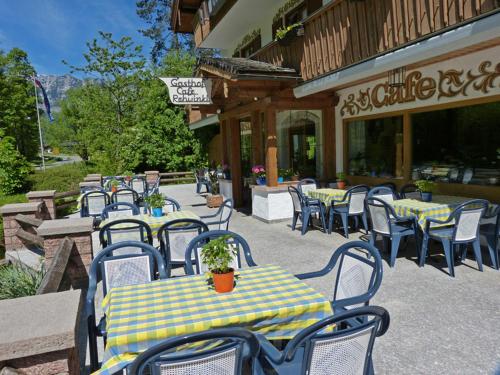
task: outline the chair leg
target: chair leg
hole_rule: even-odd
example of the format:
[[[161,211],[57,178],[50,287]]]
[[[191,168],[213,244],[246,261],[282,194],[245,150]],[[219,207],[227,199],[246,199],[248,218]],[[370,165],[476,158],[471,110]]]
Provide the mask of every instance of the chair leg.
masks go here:
[[[398,251],[401,237],[399,236],[393,236],[391,240],[391,247],[390,260],[390,264],[389,262],[390,267],[394,267],[396,258]]]
[[[334,212],[333,208],[330,208],[329,216],[328,233],[329,234],[331,234],[332,233],[334,220],[335,219]]]
[[[389,247],[389,238],[385,236],[382,236],[383,244],[383,248],[381,249],[385,252],[387,252]]]
[[[348,226],[348,215],[343,213],[340,215],[342,222],[344,230],[345,237],[348,238],[349,233]]]
[[[454,270],[454,262],[453,249],[453,245],[447,240],[442,240],[443,248],[445,255],[446,260],[449,271],[449,273],[451,277],[455,277]]]
[[[96,371],[99,367],[98,359],[97,338],[95,330],[95,324],[96,324],[94,316],[89,316],[88,321],[88,331],[90,362],[90,368],[91,372]]]
[[[420,253],[419,266],[422,267],[424,266],[427,255],[428,249],[428,245],[429,239],[427,234],[425,233],[424,232],[423,237],[421,243],[421,249]]]
[[[476,260],[478,264],[478,267],[480,271],[483,271],[482,257],[479,238],[473,242],[473,249],[475,254]]]
[[[494,268],[498,270],[499,268],[500,270],[499,259],[499,252],[497,248],[496,237],[493,235],[489,236],[486,236],[487,244],[491,262]]]
[[[293,213],[292,227],[292,231],[294,231],[296,229],[296,225],[299,215],[298,211]]]
[[[460,258],[462,263],[466,258],[467,252],[467,248],[468,244],[459,244],[457,245],[458,249],[459,254],[460,252]]]
[[[376,237],[376,233],[373,231],[372,231],[370,236],[369,243],[373,246],[375,247]]]
[[[321,206],[320,211],[320,216],[322,224],[323,231],[326,233],[327,232],[327,228],[325,216],[325,209],[324,211],[323,206]]]
[[[367,215],[365,211],[362,215],[362,219],[364,230],[365,228],[365,233],[368,234],[368,228]]]
[[[302,225],[301,234],[303,235],[306,233],[308,226],[311,214],[309,211],[304,211],[303,209],[302,214]]]

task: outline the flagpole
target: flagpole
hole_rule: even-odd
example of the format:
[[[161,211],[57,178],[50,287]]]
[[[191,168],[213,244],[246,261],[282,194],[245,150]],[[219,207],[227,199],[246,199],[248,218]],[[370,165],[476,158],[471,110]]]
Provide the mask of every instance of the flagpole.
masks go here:
[[[38,123],[39,134],[40,142],[40,146],[42,162],[42,168],[45,172],[45,170],[44,149],[43,145],[43,141],[41,125],[40,118],[39,110],[38,105],[39,107],[37,89],[35,80],[35,76],[33,74],[32,78],[35,90],[36,108]]]

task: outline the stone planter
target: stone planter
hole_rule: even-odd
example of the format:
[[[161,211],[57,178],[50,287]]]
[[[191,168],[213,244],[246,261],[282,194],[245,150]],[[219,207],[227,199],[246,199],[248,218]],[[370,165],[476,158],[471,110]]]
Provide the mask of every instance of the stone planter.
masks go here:
[[[219,194],[217,195],[208,194],[206,198],[208,208],[216,208],[221,206],[223,202],[223,196]]]

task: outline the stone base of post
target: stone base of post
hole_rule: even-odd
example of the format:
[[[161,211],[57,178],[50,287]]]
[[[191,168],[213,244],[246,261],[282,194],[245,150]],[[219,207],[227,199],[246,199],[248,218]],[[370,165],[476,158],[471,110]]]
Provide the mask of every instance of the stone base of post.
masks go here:
[[[56,218],[56,213],[55,198],[56,190],[48,190],[44,191],[31,191],[26,194],[27,198],[28,198],[29,202],[44,202],[46,207],[46,217],[43,217],[44,220],[50,220]]]
[[[21,239],[17,237],[16,233],[22,228],[18,221],[14,218],[19,214],[32,218],[38,219],[42,219],[48,215],[43,201],[36,201],[36,202],[12,204],[3,205],[0,209],[0,213],[3,219],[4,235],[5,247],[6,251],[17,250],[27,247],[26,246]],[[26,228],[26,231],[36,235],[35,228]]]

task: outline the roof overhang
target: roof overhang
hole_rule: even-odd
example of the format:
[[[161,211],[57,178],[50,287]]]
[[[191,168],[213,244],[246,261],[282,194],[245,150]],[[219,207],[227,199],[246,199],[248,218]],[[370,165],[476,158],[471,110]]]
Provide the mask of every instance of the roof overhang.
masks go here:
[[[297,86],[294,90],[295,97],[299,98],[345,86],[351,83],[369,78],[403,66],[408,66],[418,62],[438,57],[452,52],[500,38],[500,13],[498,12],[465,25],[433,36],[408,46],[332,73]]]
[[[175,32],[184,33],[193,33],[193,28],[194,18],[202,2],[201,0],[174,0],[172,4],[170,22],[171,29]]]
[[[208,126],[216,124],[219,122],[218,115],[212,115],[204,118],[198,121],[189,124],[189,129],[194,130]]]

